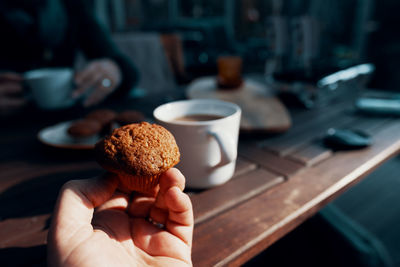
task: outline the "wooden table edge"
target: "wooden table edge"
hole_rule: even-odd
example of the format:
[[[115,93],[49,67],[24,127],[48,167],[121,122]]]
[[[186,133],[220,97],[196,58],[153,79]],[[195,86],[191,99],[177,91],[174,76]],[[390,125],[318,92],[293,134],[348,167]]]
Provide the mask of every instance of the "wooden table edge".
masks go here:
[[[400,151],[400,139],[396,140],[392,143],[385,139],[386,135],[380,136],[384,143],[383,148],[379,149],[377,153],[355,168],[342,178],[337,181],[317,195],[300,208],[291,213],[277,223],[270,227],[264,232],[260,234],[250,242],[242,246],[228,256],[215,262],[214,266],[237,266],[244,263],[271,245],[317,212],[330,201],[336,197],[342,192],[361,180],[361,179],[380,166],[384,162]],[[280,184],[254,198],[260,198],[267,195],[273,194],[285,187],[290,187],[292,183],[296,181],[295,177],[299,175],[304,177],[312,173],[315,168],[308,168],[295,175],[285,183]],[[395,129],[399,130],[400,124],[397,123],[383,130],[387,133]],[[196,263],[194,262],[195,266],[201,266]],[[322,162],[322,164],[330,161],[330,160]],[[245,205],[246,203],[241,204]]]

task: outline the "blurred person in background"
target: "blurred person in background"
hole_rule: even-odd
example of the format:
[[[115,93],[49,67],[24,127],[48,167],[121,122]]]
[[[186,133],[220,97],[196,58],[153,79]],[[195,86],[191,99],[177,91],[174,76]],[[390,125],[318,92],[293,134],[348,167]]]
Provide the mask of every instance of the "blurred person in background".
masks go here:
[[[124,94],[132,88],[137,78],[137,71],[133,65],[117,48],[113,42],[110,35],[97,20],[87,0],[0,0],[0,7],[0,111],[18,110],[28,103],[23,94],[23,72],[34,69],[57,67],[74,67],[78,53],[80,50],[89,61],[86,66],[75,74],[75,80],[76,88],[71,97],[76,98],[83,97],[83,106],[91,106],[97,104],[111,96]]]

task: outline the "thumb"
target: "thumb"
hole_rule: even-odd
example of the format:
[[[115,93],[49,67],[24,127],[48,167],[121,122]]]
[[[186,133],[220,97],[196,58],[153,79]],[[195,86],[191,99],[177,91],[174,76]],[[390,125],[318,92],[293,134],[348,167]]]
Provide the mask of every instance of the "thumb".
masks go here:
[[[72,249],[80,242],[88,237],[93,232],[93,228],[91,222],[93,215],[94,209],[108,200],[113,194],[118,184],[117,176],[108,173],[100,177],[82,180],[73,180],[66,183],[61,189],[54,211],[52,221],[48,237],[49,246],[61,251],[67,252],[68,248]]]
[[[66,183],[61,189],[53,215],[53,223],[62,228],[67,225],[73,228],[83,224],[90,224],[93,214],[94,208],[99,206],[108,200],[113,194],[118,184],[118,180],[114,174],[108,173],[102,176],[90,179],[80,180],[72,180]],[[69,231],[74,230],[69,227]]]

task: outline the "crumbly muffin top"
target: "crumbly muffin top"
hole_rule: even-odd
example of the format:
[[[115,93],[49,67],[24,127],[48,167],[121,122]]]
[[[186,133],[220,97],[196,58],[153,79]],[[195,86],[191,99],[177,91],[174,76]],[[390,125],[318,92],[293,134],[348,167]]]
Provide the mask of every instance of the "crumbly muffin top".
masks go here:
[[[87,119],[83,119],[75,122],[71,124],[67,131],[69,135],[70,135],[74,137],[88,137],[97,134],[101,129],[101,125],[98,121]]]
[[[158,175],[172,167],[179,162],[180,155],[179,150],[174,137],[170,132],[161,126],[156,124],[150,124],[146,122],[135,124],[131,124],[115,129],[111,135],[100,141],[96,144],[95,149],[96,159],[103,168],[114,173],[124,172],[130,175],[139,176],[149,176]]]
[[[103,125],[107,124],[111,122],[116,118],[117,114],[115,111],[108,109],[98,109],[89,113],[86,117],[88,119],[96,120],[97,121]]]

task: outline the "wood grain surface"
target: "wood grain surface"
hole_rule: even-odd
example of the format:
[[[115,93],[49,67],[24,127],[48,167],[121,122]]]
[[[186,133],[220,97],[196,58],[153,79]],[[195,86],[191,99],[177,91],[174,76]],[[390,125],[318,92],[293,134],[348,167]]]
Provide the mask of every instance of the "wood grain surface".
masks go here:
[[[187,190],[193,203],[195,218],[193,249],[193,258],[194,266],[239,266],[275,242],[311,216],[326,204],[400,150],[400,120],[396,118],[368,117],[356,113],[345,102],[310,110],[290,110],[293,124],[288,131],[275,135],[249,135],[240,139],[238,158],[234,177],[224,185],[204,190]],[[60,188],[67,180],[89,178],[100,174],[103,170],[94,162],[92,153],[52,149],[37,142],[35,134],[42,128],[60,120],[57,114],[50,118],[37,116],[42,119],[22,124],[10,120],[2,125],[8,125],[0,133],[0,262],[5,264],[45,266],[46,254],[46,237],[51,215]],[[334,151],[324,146],[320,139],[329,127],[337,127],[363,130],[373,137],[373,145],[365,149],[350,151]],[[63,120],[71,119],[75,114],[61,114]]]
[[[324,161],[314,168],[308,168],[293,176],[287,181],[260,194],[236,207],[206,221],[196,227],[194,236],[193,257],[196,266],[210,266],[239,265],[270,245],[312,215],[340,193],[378,166],[385,160],[400,150],[400,140],[397,133],[400,129],[400,124],[398,122],[382,130],[375,135],[376,145],[363,150],[336,153],[328,160]],[[212,254],[210,247],[212,243]]]

